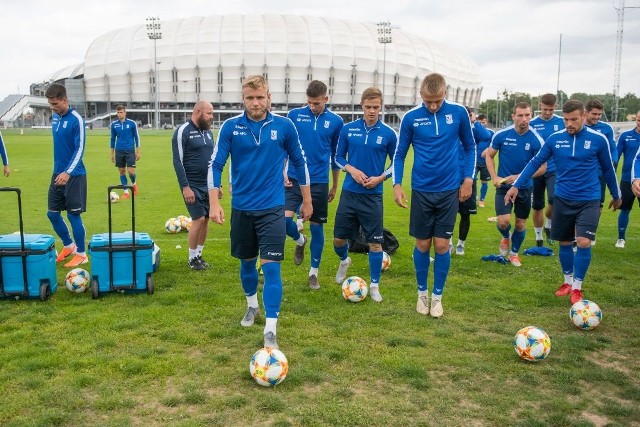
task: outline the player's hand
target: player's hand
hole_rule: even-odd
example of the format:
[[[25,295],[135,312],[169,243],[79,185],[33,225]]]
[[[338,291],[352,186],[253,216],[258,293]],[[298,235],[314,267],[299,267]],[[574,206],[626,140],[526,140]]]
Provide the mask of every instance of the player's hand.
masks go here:
[[[635,196],[640,197],[640,179],[637,179],[633,181],[631,187],[633,192]]]
[[[222,199],[223,197],[223,190],[221,186],[218,190],[218,199]]]
[[[472,190],[473,180],[469,178],[465,178],[465,179],[462,185],[460,186],[459,191],[459,202],[463,202],[470,198],[472,194]]]
[[[505,195],[504,200],[506,206],[510,203],[515,203],[518,193],[518,188],[512,186],[507,192]]]
[[[111,162],[114,163],[115,163],[115,157],[113,152],[111,155]]]
[[[333,187],[331,188],[330,189],[328,195],[328,202],[330,202],[334,200],[335,198],[337,189]]]
[[[284,180],[284,184],[285,188],[289,188],[293,187],[293,183],[287,178],[289,177],[285,177]]]
[[[379,184],[384,181],[384,175],[381,176],[371,177],[365,179],[363,186],[368,189],[372,189],[376,187]]]
[[[224,212],[222,208],[216,200],[216,203],[210,203],[210,208],[209,217],[210,221],[211,221],[218,224],[223,224],[224,222]]]
[[[397,184],[393,187],[394,189],[394,199],[397,205],[403,208],[408,208],[407,204],[409,201],[401,186],[402,185]]]
[[[364,186],[368,176],[358,169],[352,166],[350,166],[348,171],[354,180],[356,182],[359,184]]]
[[[614,212],[615,211],[620,208],[620,207],[622,203],[622,199],[620,198],[617,199],[612,199],[609,204],[609,208],[612,208]]]
[[[303,201],[302,205],[300,209],[300,216],[302,217],[303,221],[306,221],[310,219],[313,213],[313,207],[310,199],[307,201]]]
[[[5,165],[7,166],[4,166],[4,176],[7,177],[8,177],[10,173],[10,169],[9,165]]]
[[[497,176],[496,178],[492,179],[492,182],[495,188],[500,188],[501,185],[505,183],[505,178],[504,178]]]
[[[140,151],[136,151],[136,161],[138,161],[141,157]]]
[[[184,200],[187,204],[191,204],[195,203],[195,195],[194,193],[189,186],[185,186],[182,191]]]
[[[54,181],[54,185],[61,186],[66,185],[70,177],[70,176],[67,172],[63,172],[56,176],[56,177]]]

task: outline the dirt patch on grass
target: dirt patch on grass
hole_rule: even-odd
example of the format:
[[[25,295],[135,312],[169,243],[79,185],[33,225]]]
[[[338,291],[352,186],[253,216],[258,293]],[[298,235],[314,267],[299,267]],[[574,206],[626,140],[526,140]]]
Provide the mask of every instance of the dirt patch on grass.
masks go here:
[[[603,427],[610,424],[611,423],[607,417],[587,412],[584,412],[580,415],[588,421],[592,423],[595,427]]]
[[[629,366],[628,357],[624,355],[618,353],[614,353],[610,351],[601,351],[593,353],[591,361],[600,367],[614,369],[626,375],[631,375],[632,371]]]

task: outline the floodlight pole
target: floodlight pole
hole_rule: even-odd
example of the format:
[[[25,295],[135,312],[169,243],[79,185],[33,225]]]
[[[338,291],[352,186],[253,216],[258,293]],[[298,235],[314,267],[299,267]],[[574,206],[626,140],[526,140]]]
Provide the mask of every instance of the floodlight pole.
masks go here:
[[[157,40],[162,39],[161,25],[159,17],[150,17],[146,19],[147,34],[149,39],[153,40],[154,46],[154,98],[155,120],[155,128],[160,129],[159,115],[158,72],[157,51]]]
[[[385,120],[385,94],[386,72],[386,45],[392,42],[392,34],[391,36],[392,28],[391,24],[388,20],[383,22],[378,22],[377,25],[378,39],[379,43],[383,44],[383,72],[382,95],[382,122],[386,121]]]

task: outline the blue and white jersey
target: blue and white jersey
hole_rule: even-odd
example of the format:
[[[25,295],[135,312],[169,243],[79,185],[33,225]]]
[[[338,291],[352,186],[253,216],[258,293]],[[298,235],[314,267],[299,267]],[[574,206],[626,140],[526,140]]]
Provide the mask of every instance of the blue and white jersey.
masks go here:
[[[7,166],[9,161],[8,156],[3,138],[1,132],[0,135],[0,156],[2,160],[2,165]]]
[[[325,110],[318,116],[314,115],[308,105],[300,108],[293,109],[288,113],[288,117],[296,127],[309,173],[311,184],[322,184],[329,183],[329,168],[337,171],[338,167],[335,163],[335,154],[340,132],[344,124],[342,118],[331,111],[325,106]],[[287,176],[291,179],[297,179],[294,170],[287,168]]]
[[[56,113],[52,113],[52,125],[54,164],[53,174],[59,174],[65,172],[72,176],[86,175],[86,171],[83,161],[83,157],[86,140],[84,120],[71,106],[63,116]]]
[[[547,121],[538,115],[530,121],[529,126],[532,128],[545,140],[552,134],[565,129],[564,121],[562,117],[555,114]],[[556,171],[555,159],[554,161],[552,157],[547,163],[546,172],[552,172]]]
[[[227,160],[231,156],[231,175],[233,179],[232,208],[245,211],[255,211],[284,206],[285,196],[283,170],[284,162],[287,157],[290,164],[294,169],[298,182],[301,186],[309,185],[309,175],[295,126],[288,118],[268,113],[265,121],[254,132],[256,122],[249,119],[246,112],[225,121],[220,129],[212,157],[211,174],[208,179],[208,189],[220,188],[222,171]]]
[[[515,126],[511,125],[497,132],[494,136],[490,146],[494,149],[499,152],[499,163],[497,173],[498,176],[503,177],[520,174],[527,164],[540,150],[544,143],[543,139],[536,131],[531,128],[521,135],[515,130]],[[530,178],[523,187],[531,187],[533,183]],[[509,184],[502,184],[503,187],[510,188]]]
[[[336,154],[336,164],[343,170],[348,164],[360,170],[368,177],[385,175],[385,179],[392,175],[392,166],[384,167],[388,156],[392,163],[397,144],[397,135],[393,129],[379,120],[376,124],[370,127],[366,125],[364,119],[359,119],[352,122],[345,124],[340,133]],[[347,173],[342,188],[355,193],[370,194],[383,194],[383,181],[370,190],[354,180],[351,174]]]
[[[140,141],[137,124],[131,119],[126,118],[123,122],[118,119],[113,121],[110,126],[111,133],[110,148],[117,150],[133,150],[140,147]]]
[[[555,158],[557,169],[555,195],[564,199],[579,201],[600,200],[601,191],[598,176],[598,168],[604,171],[603,175],[613,198],[618,200],[620,193],[606,137],[584,126],[577,134],[571,135],[565,130],[554,133],[547,140],[538,154],[531,160],[515,182],[514,186],[520,189],[527,187],[532,175],[551,157]]]
[[[214,144],[212,133],[210,130],[202,131],[190,120],[176,129],[173,135],[172,140],[173,164],[180,188],[191,187],[198,187],[202,188],[207,187],[209,174],[211,157],[213,152]]]
[[[607,123],[602,121],[598,121],[595,125],[591,126],[585,123],[585,126],[593,130],[602,134],[606,139],[608,144],[611,157],[614,164],[617,164],[619,158],[615,141],[614,135],[614,131],[611,125]],[[602,173],[599,174],[602,176]]]
[[[414,150],[414,160],[412,170],[412,189],[422,192],[439,192],[452,190],[460,188],[458,145],[462,144],[464,155],[464,178],[474,179],[476,163],[476,144],[473,136],[470,119],[467,111],[462,105],[444,100],[440,108],[434,113],[430,112],[423,103],[415,107],[405,114],[401,122],[398,146],[393,161],[393,184],[402,184],[406,155],[411,144]]]
[[[634,128],[620,134],[617,145],[617,151],[620,157],[620,158],[624,157],[622,168],[621,181],[631,181],[633,164],[637,153],[640,148],[640,133]]]
[[[486,159],[481,156],[482,152],[489,147],[492,138],[495,133],[493,130],[486,128],[483,124],[478,121],[476,121],[472,126],[473,135],[477,145],[477,166],[486,166]],[[464,169],[464,162],[462,167]]]

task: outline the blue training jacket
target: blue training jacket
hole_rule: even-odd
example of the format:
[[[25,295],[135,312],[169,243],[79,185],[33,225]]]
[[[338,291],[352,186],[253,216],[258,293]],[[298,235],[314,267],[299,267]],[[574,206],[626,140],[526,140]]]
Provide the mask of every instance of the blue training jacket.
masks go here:
[[[499,152],[499,164],[496,174],[501,177],[505,177],[518,174],[524,169],[527,164],[540,150],[544,142],[541,136],[534,130],[530,128],[522,135],[518,134],[513,124],[497,132],[494,136],[491,142],[491,147]],[[523,186],[528,188],[533,185],[530,178]],[[502,187],[511,188],[509,184],[502,184]]]
[[[86,175],[86,171],[83,161],[83,157],[86,140],[84,120],[71,106],[63,116],[56,113],[52,113],[52,124],[54,164],[53,174],[58,174],[65,172],[72,176]]]
[[[287,156],[301,186],[309,185],[309,175],[296,129],[290,119],[267,112],[267,117],[256,135],[251,131],[250,120],[245,113],[226,120],[219,131],[218,138],[212,157],[211,175],[208,180],[208,189],[220,188],[222,171],[227,160],[231,156],[231,175],[233,179],[232,208],[245,211],[254,211],[268,209],[284,205],[285,198],[283,170],[284,162]]]
[[[5,166],[9,165],[8,164],[8,156],[2,135],[0,132],[0,156],[2,160],[2,164]]]
[[[620,134],[617,145],[617,151],[621,159],[624,156],[622,168],[621,181],[631,181],[633,164],[639,149],[640,149],[640,133],[634,128]]]
[[[598,121],[595,125],[591,126],[587,124],[584,125],[593,130],[602,134],[606,138],[613,163],[617,165],[619,158],[615,141],[614,135],[614,131],[611,125],[605,122]],[[599,173],[602,175],[602,172]]]
[[[529,125],[545,140],[552,134],[558,131],[565,129],[564,121],[562,117],[555,114],[549,120],[545,120],[538,115],[530,121]],[[555,160],[552,158],[547,162],[546,173],[555,172],[556,170]]]
[[[137,123],[130,119],[126,118],[122,122],[118,119],[113,121],[110,126],[111,132],[110,148],[118,150],[133,150],[140,147],[140,142]]]
[[[335,170],[339,169],[335,162],[335,154],[339,136],[344,123],[343,119],[325,106],[325,110],[320,115],[315,116],[308,105],[300,108],[293,109],[288,113],[288,117],[296,127],[307,164],[311,184],[322,184],[329,183],[329,169]],[[297,179],[295,171],[289,168],[287,162],[287,176],[292,179]]]
[[[348,164],[360,170],[368,177],[384,175],[386,180],[392,173],[392,165],[385,169],[385,165],[387,156],[392,162],[397,144],[397,135],[393,129],[379,120],[376,124],[371,127],[366,126],[363,118],[345,124],[340,133],[336,154],[336,164],[343,170]],[[383,181],[370,190],[354,180],[351,174],[347,173],[342,188],[355,193],[368,194],[383,194]]]
[[[601,134],[584,126],[577,134],[571,135],[565,130],[554,133],[547,140],[540,151],[528,164],[513,185],[520,189],[527,187],[527,183],[538,168],[551,157],[555,158],[557,169],[555,195],[564,199],[579,201],[600,200],[600,183],[598,177],[598,168],[604,171],[603,175],[614,200],[621,196],[606,138]]]
[[[464,178],[474,178],[476,162],[476,145],[472,132],[470,119],[467,111],[462,105],[444,100],[440,108],[435,113],[431,113],[422,103],[406,113],[401,122],[399,140],[393,162],[393,184],[401,184],[403,179],[405,160],[410,144],[414,150],[414,159],[411,180],[412,189],[422,192],[439,192],[452,190],[460,188],[458,145],[462,144],[464,155]]]
[[[495,133],[493,130],[486,128],[483,124],[478,121],[473,124],[472,130],[477,146],[477,166],[482,166],[486,165],[486,159],[481,156],[482,152],[489,147],[492,138]],[[465,157],[462,153],[462,159]],[[464,168],[464,164],[463,162],[462,168]]]

